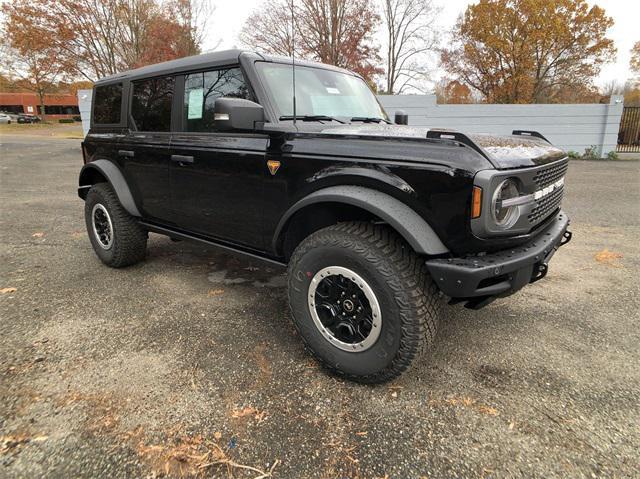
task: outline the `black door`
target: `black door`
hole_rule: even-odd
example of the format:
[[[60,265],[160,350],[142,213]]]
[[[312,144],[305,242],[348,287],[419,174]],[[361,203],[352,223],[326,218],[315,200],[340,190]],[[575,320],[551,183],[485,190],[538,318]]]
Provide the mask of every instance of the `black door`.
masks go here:
[[[216,131],[214,117],[215,98],[231,97],[255,100],[249,90],[239,67],[232,67],[185,75],[180,132],[174,133],[172,139],[170,170],[170,185],[173,205],[179,226],[188,230],[225,241],[256,249],[264,249],[262,212],[263,195],[263,184],[269,174],[265,158],[268,139],[267,135],[255,133],[229,132]]]
[[[191,231],[257,249],[263,249],[263,208],[264,182],[268,173],[265,157],[267,137],[258,135],[220,134],[183,134],[173,136],[171,153],[170,178],[173,205],[181,226]]]
[[[118,148],[119,161],[129,184],[145,218],[166,222],[170,222],[173,218],[171,210],[171,197],[169,187],[169,175],[171,114],[174,89],[174,77],[160,77],[132,83],[131,106],[131,114],[129,120],[129,134],[124,137]]]

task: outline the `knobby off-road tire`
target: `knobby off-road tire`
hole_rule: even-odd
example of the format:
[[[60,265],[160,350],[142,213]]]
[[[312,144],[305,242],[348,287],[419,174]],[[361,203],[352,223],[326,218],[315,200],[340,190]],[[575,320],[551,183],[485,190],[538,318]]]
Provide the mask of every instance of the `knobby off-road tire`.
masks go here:
[[[327,368],[334,373],[352,380],[365,383],[378,383],[390,380],[407,369],[418,352],[430,346],[436,334],[440,305],[439,294],[427,271],[423,261],[401,237],[388,227],[361,222],[350,222],[327,227],[312,234],[299,245],[292,256],[288,269],[288,292],[293,321],[311,353]],[[381,315],[380,330],[373,344],[359,344],[351,350],[336,346],[336,340],[315,321],[311,304],[322,273],[336,274],[334,270],[354,272],[355,283],[363,283],[374,295]],[[329,283],[333,287],[334,275]],[[344,278],[337,278],[344,283]]]
[[[87,230],[93,249],[102,262],[111,267],[118,268],[128,266],[141,261],[145,258],[148,233],[139,225],[138,221],[127,212],[121,205],[114,191],[108,183],[99,183],[92,186],[87,195],[85,202],[85,219]],[[110,227],[111,235],[105,234]],[[93,219],[97,214],[97,220]],[[94,228],[94,220],[97,226]]]

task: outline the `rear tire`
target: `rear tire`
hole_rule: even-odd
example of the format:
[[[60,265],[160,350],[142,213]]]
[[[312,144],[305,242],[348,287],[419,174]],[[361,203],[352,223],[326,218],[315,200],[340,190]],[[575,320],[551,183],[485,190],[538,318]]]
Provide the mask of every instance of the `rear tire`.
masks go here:
[[[92,186],[87,195],[85,202],[85,219],[87,230],[91,243],[96,254],[104,264],[116,268],[128,266],[141,261],[145,258],[148,234],[140,225],[138,221],[123,208],[111,186],[107,183],[99,183]]]
[[[365,383],[381,383],[395,378],[407,369],[418,352],[431,344],[436,334],[440,303],[437,289],[428,274],[424,262],[401,237],[388,227],[360,222],[351,222],[336,225],[317,231],[305,239],[296,249],[290,261],[288,271],[288,295],[294,323],[307,347],[320,363],[334,373],[352,380]]]

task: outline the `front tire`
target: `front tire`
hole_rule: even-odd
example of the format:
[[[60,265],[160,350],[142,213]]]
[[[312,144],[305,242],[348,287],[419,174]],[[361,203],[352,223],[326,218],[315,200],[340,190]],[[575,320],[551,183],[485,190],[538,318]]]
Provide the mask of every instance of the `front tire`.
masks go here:
[[[424,262],[401,237],[388,227],[359,221],[335,225],[315,232],[299,245],[292,256],[288,270],[288,293],[294,323],[311,353],[330,371],[355,381],[366,383],[378,383],[390,380],[406,370],[418,352],[431,344],[436,333],[440,304],[437,289],[428,274]]]
[[[123,208],[111,186],[107,183],[99,183],[92,186],[87,195],[85,202],[85,220],[88,234],[95,253],[103,263],[111,267],[118,268],[128,266],[141,261],[145,258],[148,234],[140,225],[137,220]]]

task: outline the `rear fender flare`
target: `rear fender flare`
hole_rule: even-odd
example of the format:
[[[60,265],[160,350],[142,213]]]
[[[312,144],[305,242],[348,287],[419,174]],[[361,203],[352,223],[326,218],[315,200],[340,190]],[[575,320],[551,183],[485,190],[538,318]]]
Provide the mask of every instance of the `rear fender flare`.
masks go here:
[[[272,249],[278,253],[281,238],[288,222],[295,213],[310,205],[320,203],[342,203],[358,207],[371,213],[386,222],[404,238],[417,253],[428,255],[438,255],[450,252],[432,228],[418,213],[401,201],[396,198],[384,193],[364,187],[346,185],[329,187],[318,190],[301,199],[288,209],[279,222],[272,240]]]
[[[92,185],[88,179],[91,170],[97,170],[101,175],[105,177],[115,192],[121,204],[126,211],[133,216],[142,217],[136,205],[132,194],[124,176],[120,170],[112,161],[101,159],[89,163],[84,166],[80,172],[78,193],[81,198],[85,199],[89,189]]]

